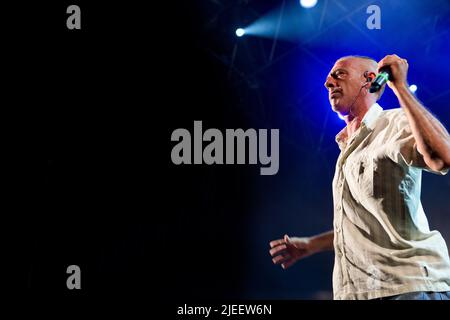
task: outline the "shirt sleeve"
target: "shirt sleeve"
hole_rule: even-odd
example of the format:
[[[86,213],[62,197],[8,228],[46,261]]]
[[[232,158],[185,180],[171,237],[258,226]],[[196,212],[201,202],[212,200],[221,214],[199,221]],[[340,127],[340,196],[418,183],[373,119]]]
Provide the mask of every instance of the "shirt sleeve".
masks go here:
[[[406,115],[403,110],[399,110],[399,115],[393,118],[393,126],[392,135],[389,141],[391,153],[390,158],[398,163],[403,163],[409,166],[420,168],[427,171],[435,174],[444,175],[448,174],[449,168],[445,168],[439,171],[433,170],[426,165],[422,155],[417,149],[417,144],[414,137]]]

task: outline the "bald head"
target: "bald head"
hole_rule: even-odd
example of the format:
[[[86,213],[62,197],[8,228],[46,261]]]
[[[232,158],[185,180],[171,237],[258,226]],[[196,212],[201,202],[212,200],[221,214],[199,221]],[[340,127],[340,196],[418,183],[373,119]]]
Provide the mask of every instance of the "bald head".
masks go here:
[[[348,61],[357,68],[364,73],[366,71],[370,72],[377,73],[378,64],[377,61],[372,58],[364,56],[361,56],[354,55],[350,56],[346,56],[339,59],[335,62],[342,61]]]

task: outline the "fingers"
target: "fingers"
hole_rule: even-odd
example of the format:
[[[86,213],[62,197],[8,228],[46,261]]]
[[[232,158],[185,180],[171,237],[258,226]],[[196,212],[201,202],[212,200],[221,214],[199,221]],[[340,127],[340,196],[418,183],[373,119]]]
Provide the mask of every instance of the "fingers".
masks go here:
[[[293,265],[296,261],[293,259],[289,259],[291,260],[288,260],[282,263],[281,266],[284,269],[286,269]]]
[[[274,247],[285,243],[285,240],[283,239],[278,239],[270,242],[270,247],[272,248]]]
[[[278,244],[269,251],[270,255],[273,257],[272,262],[275,264],[285,263],[288,260],[292,259],[292,258],[287,249],[288,249],[287,245],[285,244],[284,243],[284,239],[283,242],[277,241],[278,242],[272,241],[276,244]]]
[[[389,66],[397,62],[402,63],[408,65],[408,64],[407,60],[402,58],[395,54],[391,55],[388,55],[383,58],[378,64],[378,67],[377,72],[379,73],[381,68],[388,66]]]
[[[292,248],[297,247],[297,249],[303,248],[304,244],[301,242],[297,243],[298,241],[294,244],[289,236],[286,234],[282,239],[278,239],[270,242],[270,246],[271,248],[269,252],[272,257],[272,262],[277,265],[281,264],[281,266],[284,270],[288,268],[298,260],[298,256],[294,257],[290,251]],[[296,255],[300,253],[299,257],[304,256],[301,249]]]
[[[287,250],[287,246],[284,244],[280,245],[279,245],[273,248],[269,251],[272,256],[274,256],[283,252]]]
[[[287,262],[288,260],[292,260],[292,257],[288,254],[280,254],[282,255],[278,255],[273,258],[272,261],[274,264],[278,264]]]
[[[272,248],[279,245],[287,243],[290,243],[290,238],[286,233],[282,239],[280,239],[274,240],[270,242],[270,247]]]
[[[286,233],[284,236],[284,240],[286,243],[290,243],[290,239],[288,235]]]
[[[390,65],[395,60],[395,56],[397,55],[387,55],[378,63],[378,67],[377,71],[380,72],[380,68],[381,70],[382,68]]]
[[[378,64],[378,67],[377,72],[380,73],[380,70],[385,67],[390,65],[392,61],[390,58],[390,56],[387,56],[381,60]]]

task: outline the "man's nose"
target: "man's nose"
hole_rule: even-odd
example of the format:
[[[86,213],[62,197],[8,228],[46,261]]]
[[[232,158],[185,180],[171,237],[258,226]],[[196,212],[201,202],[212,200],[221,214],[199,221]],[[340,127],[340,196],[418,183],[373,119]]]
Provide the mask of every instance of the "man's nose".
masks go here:
[[[334,80],[331,76],[328,76],[325,83],[324,84],[324,85],[327,89],[332,88],[336,86],[336,84]]]

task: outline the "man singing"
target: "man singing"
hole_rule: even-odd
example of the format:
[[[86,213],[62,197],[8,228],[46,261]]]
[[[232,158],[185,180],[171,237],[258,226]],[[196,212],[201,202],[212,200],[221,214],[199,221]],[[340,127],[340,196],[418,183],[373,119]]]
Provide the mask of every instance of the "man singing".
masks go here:
[[[450,165],[450,136],[444,127],[415,97],[409,90],[407,82],[408,62],[396,55],[388,55],[378,63],[371,58],[358,56],[343,57],[335,63],[325,82],[332,109],[344,118],[347,126],[335,137],[341,152],[337,160],[333,185],[334,213],[334,227],[332,231],[311,237],[287,237],[270,242],[272,261],[286,269],[300,259],[321,251],[335,249],[335,261],[333,275],[334,299],[387,299],[450,300],[450,261],[446,244],[439,231],[430,231],[420,199],[422,170],[442,175],[446,174]],[[389,67],[393,78],[387,83],[398,98],[401,108],[384,111],[377,102],[385,89],[369,94],[369,87],[382,67]]]

